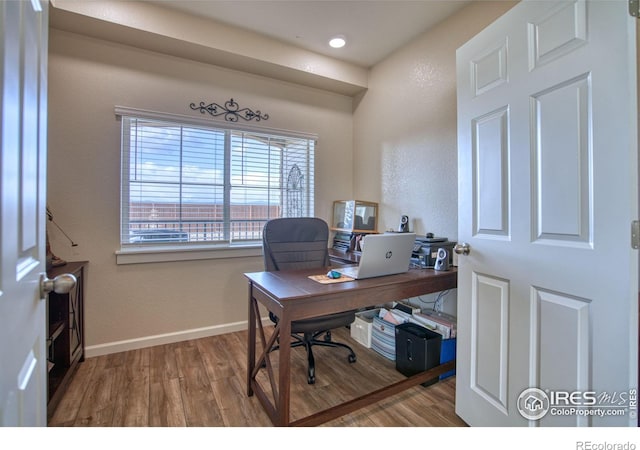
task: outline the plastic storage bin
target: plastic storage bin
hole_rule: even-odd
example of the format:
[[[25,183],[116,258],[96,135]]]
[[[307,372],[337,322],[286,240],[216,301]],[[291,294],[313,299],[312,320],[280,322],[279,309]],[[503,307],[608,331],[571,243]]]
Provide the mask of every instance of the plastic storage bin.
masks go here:
[[[395,327],[395,351],[396,369],[406,376],[411,376],[427,370],[439,365],[441,360],[441,355],[442,335],[414,323],[408,322]],[[433,384],[438,381],[438,377],[422,383],[423,387]]]
[[[351,337],[360,344],[370,349],[372,345],[372,339],[373,319],[378,316],[380,309],[376,309],[368,310],[356,313],[355,321],[351,324],[350,331]]]
[[[450,339],[443,339],[441,346],[440,363],[442,364],[456,359],[456,350],[457,342],[455,337]],[[442,380],[451,376],[455,375],[455,369],[440,375],[439,379]]]
[[[388,322],[377,316],[373,318],[371,348],[386,358],[394,361],[396,357],[395,342],[396,338],[395,333],[396,326],[392,323]]]

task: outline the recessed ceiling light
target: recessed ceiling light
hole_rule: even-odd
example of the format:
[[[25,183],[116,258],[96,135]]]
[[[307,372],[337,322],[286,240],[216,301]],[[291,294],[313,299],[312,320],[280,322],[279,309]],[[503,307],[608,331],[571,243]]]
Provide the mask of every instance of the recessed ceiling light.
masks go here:
[[[344,36],[341,35],[333,37],[329,42],[329,45],[334,48],[340,48],[346,45],[346,40]]]

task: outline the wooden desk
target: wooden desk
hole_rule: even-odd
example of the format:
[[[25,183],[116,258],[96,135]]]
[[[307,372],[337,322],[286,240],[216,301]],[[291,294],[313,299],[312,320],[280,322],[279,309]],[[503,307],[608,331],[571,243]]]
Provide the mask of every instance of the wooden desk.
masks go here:
[[[317,275],[324,272],[316,270],[245,273],[249,283],[249,316],[247,382],[247,393],[249,397],[255,393],[274,424],[280,426],[310,426],[320,424],[378,401],[403,390],[431,379],[454,368],[455,361],[443,364],[382,389],[294,422],[290,422],[290,346],[284,345],[275,353],[266,352],[277,342],[278,336],[285,336],[288,343],[292,321],[371,306],[446,290],[457,287],[457,269],[439,272],[431,269],[412,269],[403,274],[332,284],[322,284],[308,278],[309,275]],[[266,336],[260,317],[259,304],[263,305],[280,319],[271,336]],[[266,371],[270,386],[265,390],[256,379],[256,375],[262,370]],[[276,378],[270,357],[278,353],[278,375]],[[259,336],[261,345],[260,355],[256,358],[256,340]]]

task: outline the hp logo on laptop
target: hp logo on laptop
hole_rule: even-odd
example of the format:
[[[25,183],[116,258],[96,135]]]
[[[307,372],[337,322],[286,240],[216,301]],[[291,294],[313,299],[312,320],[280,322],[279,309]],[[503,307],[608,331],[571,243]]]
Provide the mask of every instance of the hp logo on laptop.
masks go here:
[[[387,251],[385,255],[386,260],[387,259],[390,259],[392,256],[392,251]]]

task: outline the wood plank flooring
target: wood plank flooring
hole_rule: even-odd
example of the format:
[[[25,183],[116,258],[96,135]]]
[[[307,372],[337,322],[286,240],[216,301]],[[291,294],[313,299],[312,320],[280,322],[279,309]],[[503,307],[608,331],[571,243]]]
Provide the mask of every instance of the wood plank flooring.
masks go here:
[[[68,390],[48,423],[52,427],[259,427],[272,425],[257,398],[246,396],[246,331],[222,335],[86,359],[79,367]],[[347,328],[333,331],[334,339],[351,344],[357,355],[357,363],[349,364],[346,350],[314,346],[316,365],[316,384],[308,385],[306,381],[306,354],[304,348],[294,348],[292,354],[291,417],[295,420],[405,378],[395,368],[395,363],[351,340]],[[418,386],[323,425],[332,427],[444,427],[467,426],[454,412],[455,377],[450,377],[428,387]]]

